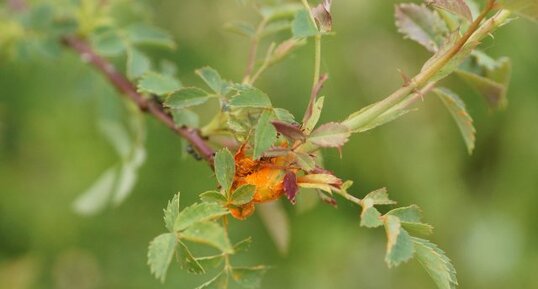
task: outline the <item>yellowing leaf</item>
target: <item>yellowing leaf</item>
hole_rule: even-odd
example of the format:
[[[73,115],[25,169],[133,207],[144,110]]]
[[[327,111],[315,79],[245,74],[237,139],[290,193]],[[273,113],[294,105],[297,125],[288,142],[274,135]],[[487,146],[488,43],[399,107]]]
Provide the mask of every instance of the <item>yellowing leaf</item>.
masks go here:
[[[387,190],[386,188],[380,188],[367,194],[362,200],[363,205],[371,204],[370,205],[370,206],[377,205],[387,205],[396,204],[396,202],[389,199],[388,195]]]
[[[414,246],[410,236],[402,227],[399,219],[395,216],[387,215],[384,219],[385,228],[387,236],[387,244],[386,255],[385,260],[389,267],[396,266],[403,262],[407,261],[413,257],[414,251]]]
[[[469,154],[471,154],[474,148],[475,140],[475,135],[476,131],[473,124],[473,120],[467,112],[465,106],[463,102],[456,94],[449,90],[445,88],[434,89],[434,91],[441,99],[449,111],[456,122],[464,139],[466,145],[468,150]]]

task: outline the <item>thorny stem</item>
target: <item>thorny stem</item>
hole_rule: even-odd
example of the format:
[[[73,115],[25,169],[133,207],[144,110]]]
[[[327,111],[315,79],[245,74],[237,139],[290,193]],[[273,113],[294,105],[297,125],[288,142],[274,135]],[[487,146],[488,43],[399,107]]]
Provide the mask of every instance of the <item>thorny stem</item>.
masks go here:
[[[494,8],[495,1],[490,0],[487,5],[481,13],[471,24],[466,32],[453,46],[426,69],[422,71],[409,81],[409,83],[403,86],[381,101],[362,113],[341,122],[354,131],[367,124],[386,111],[400,102],[404,98],[425,85],[455,56],[457,55],[469,40],[478,41],[487,35],[495,28],[497,24],[503,21],[509,16],[510,12],[506,10],[499,11],[496,15],[489,19],[481,25],[482,21],[486,18],[487,14]]]
[[[157,119],[189,142],[205,160],[213,167],[213,150],[202,137],[197,130],[190,128],[176,126],[172,117],[166,112],[161,104],[153,99],[148,99],[138,93],[135,86],[109,62],[96,53],[85,40],[75,36],[68,36],[61,39],[62,43],[79,54],[82,60],[91,64],[102,74],[105,76],[108,81],[114,85],[116,89],[136,104],[140,110],[152,115]]]

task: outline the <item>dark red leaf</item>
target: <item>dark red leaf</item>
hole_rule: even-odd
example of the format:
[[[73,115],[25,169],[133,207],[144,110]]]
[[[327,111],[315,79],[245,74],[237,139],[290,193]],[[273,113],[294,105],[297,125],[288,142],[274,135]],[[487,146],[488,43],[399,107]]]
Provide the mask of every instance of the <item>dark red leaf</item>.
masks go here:
[[[294,172],[288,171],[284,177],[283,181],[283,185],[284,193],[285,191],[287,197],[292,204],[296,204],[296,195],[298,191],[299,187],[298,189],[296,174]]]
[[[291,139],[292,140],[302,140],[306,137],[305,136],[299,127],[292,124],[287,123],[279,121],[272,121],[272,123],[276,130],[283,135]]]

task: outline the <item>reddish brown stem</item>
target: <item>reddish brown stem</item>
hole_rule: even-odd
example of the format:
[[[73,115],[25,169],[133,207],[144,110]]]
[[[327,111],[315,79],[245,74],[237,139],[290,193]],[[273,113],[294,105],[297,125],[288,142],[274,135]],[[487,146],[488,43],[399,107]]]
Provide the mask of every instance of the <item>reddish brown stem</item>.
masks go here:
[[[316,99],[326,80],[327,82],[328,78],[328,74],[324,74],[319,77],[319,78],[314,85],[312,89],[308,106],[303,119],[303,124],[305,123],[307,119],[311,116],[313,112]]]
[[[104,75],[109,82],[114,85],[116,89],[136,104],[140,110],[152,115],[157,119],[189,142],[201,156],[205,160],[209,163],[212,168],[213,164],[213,158],[214,152],[202,137],[197,130],[190,128],[176,126],[171,115],[166,112],[160,103],[152,99],[146,98],[136,91],[136,87],[120,72],[108,61],[102,57],[98,55],[84,39],[74,36],[62,37],[62,43],[68,47],[73,49],[80,56],[82,60],[89,63],[95,67],[100,73]]]

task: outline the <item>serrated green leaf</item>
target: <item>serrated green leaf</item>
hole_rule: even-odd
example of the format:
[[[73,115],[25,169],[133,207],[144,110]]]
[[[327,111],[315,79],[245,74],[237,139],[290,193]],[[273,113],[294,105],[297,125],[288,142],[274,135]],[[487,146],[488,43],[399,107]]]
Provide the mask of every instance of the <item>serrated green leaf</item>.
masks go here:
[[[238,188],[234,191],[233,192],[231,198],[231,203],[236,206],[239,206],[250,202],[253,198],[256,188],[256,186],[246,184],[248,185],[243,185]]]
[[[322,125],[311,133],[308,139],[312,143],[321,147],[342,147],[348,140],[351,133],[348,127],[336,122],[331,122]]]
[[[324,102],[324,97],[322,96],[317,99],[314,105],[312,112],[308,118],[304,121],[302,126],[305,133],[306,134],[308,134],[313,130],[317,123],[320,117]]]
[[[206,221],[214,219],[230,213],[220,205],[215,203],[203,203],[196,203],[182,210],[177,217],[174,224],[174,231],[181,231],[197,223]]]
[[[269,111],[264,111],[261,115],[258,121],[255,131],[254,139],[254,143],[253,158],[257,159],[268,149],[273,145],[276,140],[277,136],[277,132],[270,119],[272,113]]]
[[[401,263],[411,259],[414,253],[414,246],[410,236],[402,227],[399,218],[394,216],[388,215],[384,217],[384,223],[387,236],[387,247],[385,260],[389,267],[397,266]]]
[[[360,226],[371,228],[379,227],[379,226],[383,225],[383,223],[380,218],[381,216],[380,212],[374,207],[363,207],[361,214]]]
[[[269,98],[265,93],[258,89],[253,87],[243,89],[239,90],[239,94],[232,98],[229,103],[231,106],[240,107],[263,108],[271,108],[272,104]]]
[[[433,234],[433,226],[430,225],[425,223],[405,222],[402,221],[401,224],[403,228],[404,228],[412,234],[429,235]]]
[[[233,156],[228,149],[224,148],[226,149],[222,149],[216,153],[214,163],[215,161],[215,172],[217,180],[223,189],[228,193],[233,182],[234,177],[235,173],[235,161]]]
[[[178,241],[177,250],[176,249],[177,257],[178,261],[182,269],[186,270],[191,273],[196,274],[206,274],[205,270],[199,262],[194,258],[192,254],[184,243],[180,241]]]
[[[191,128],[195,128],[199,127],[199,118],[198,114],[188,109],[171,109],[171,111],[172,117],[176,126],[179,127],[186,126]]]
[[[234,267],[232,271],[232,277],[236,283],[240,285],[242,288],[251,289],[255,289],[260,287],[262,278],[265,274],[269,268],[262,265],[252,267]]]
[[[303,9],[297,12],[294,19],[292,23],[292,33],[294,37],[299,38],[304,38],[314,36],[318,34],[319,32],[315,24],[312,20],[308,11]]]
[[[174,225],[178,215],[179,215],[180,198],[180,194],[179,192],[169,201],[166,209],[164,209],[164,220],[166,228],[171,232],[174,232]]]
[[[195,289],[227,289],[228,287],[228,274],[224,271],[222,271],[212,279],[210,280]]]
[[[158,236],[151,241],[148,250],[148,264],[152,273],[158,279],[162,282],[165,280],[167,271],[175,251],[176,243],[176,235],[173,233],[165,233]]]
[[[170,48],[175,48],[175,43],[170,35],[165,31],[159,28],[142,23],[138,23],[130,25],[126,29],[126,34],[129,40],[134,44],[143,44],[158,45]]]
[[[207,191],[201,194],[200,195],[200,199],[204,202],[206,202],[211,203],[211,202],[220,204],[221,205],[225,204],[226,202],[227,201],[225,196],[221,193],[217,191]]]
[[[417,222],[415,223],[421,222],[422,214],[422,212],[420,208],[416,205],[409,205],[411,206],[397,208],[392,210],[391,210],[385,214],[387,215],[391,215],[399,218],[401,220],[399,221],[408,222]]]
[[[207,92],[201,89],[194,87],[185,87],[175,92],[167,97],[164,103],[165,106],[174,109],[182,109],[202,104],[209,100],[212,96]]]
[[[288,110],[280,108],[274,108],[273,110],[275,114],[277,119],[283,122],[285,122],[291,124],[296,124],[297,122],[295,119],[295,118]]]
[[[396,24],[398,31],[408,38],[415,41],[423,46],[430,51],[434,52],[437,51],[442,44],[448,32],[448,27],[441,17],[435,12],[429,9],[423,5],[419,5],[410,3],[396,5],[395,14]]]
[[[456,122],[459,128],[464,140],[468,150],[469,154],[471,154],[474,148],[475,144],[475,135],[476,131],[474,127],[472,119],[466,110],[465,105],[458,95],[457,95],[448,89],[444,88],[437,88],[433,90],[441,99],[449,111]]]
[[[181,82],[173,77],[165,75],[150,71],[145,73],[139,81],[138,84],[138,90],[142,92],[159,95],[161,96],[170,94],[180,89],[182,86]]]
[[[198,243],[206,244],[214,247],[218,249],[224,253],[231,254],[234,252],[229,240],[225,231],[221,226],[214,222],[198,222],[191,225],[185,230],[181,232],[180,237],[182,239]]]
[[[210,67],[204,67],[197,70],[196,69],[196,74],[216,93],[220,95],[224,95],[226,92],[228,86],[227,82],[224,81],[216,70]]]
[[[436,284],[439,289],[455,289],[458,282],[456,276],[456,271],[450,260],[441,249],[440,249],[434,244],[427,240],[413,237],[411,239],[414,245],[417,259],[427,272]]]
[[[133,80],[138,78],[151,69],[151,62],[149,58],[145,54],[140,51],[132,47],[127,50],[127,75],[130,80]]]
[[[252,237],[249,237],[245,239],[234,244],[234,250],[236,253],[245,252],[249,249],[252,243]]]

